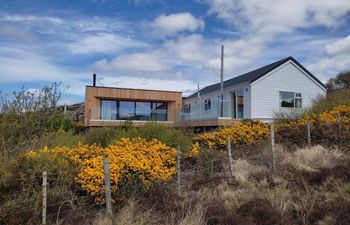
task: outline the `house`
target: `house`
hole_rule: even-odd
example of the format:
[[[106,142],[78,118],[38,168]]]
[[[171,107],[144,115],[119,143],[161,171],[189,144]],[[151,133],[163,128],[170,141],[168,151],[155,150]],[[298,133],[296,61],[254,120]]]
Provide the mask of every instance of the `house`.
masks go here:
[[[326,86],[291,56],[223,82],[223,96],[221,100],[221,83],[210,85],[187,97],[182,97],[182,92],[106,87],[99,87],[95,85],[95,76],[93,86],[86,86],[85,103],[85,126],[118,126],[126,120],[132,120],[135,125],[143,125],[146,121],[153,120],[174,127],[213,127],[229,125],[242,119],[259,119],[265,121],[272,121],[275,112],[299,112],[308,108],[317,97],[326,95]]]
[[[220,100],[221,93],[220,88],[220,83],[214,84],[206,87],[188,97],[183,101],[185,112],[184,119],[191,120],[209,120],[213,118],[230,119],[259,119],[265,121],[271,121],[276,112],[299,112],[304,110],[311,106],[313,100],[320,96],[326,95],[326,86],[292,57],[289,57],[225,81],[223,82],[223,101]]]
[[[153,90],[124,88],[106,87],[96,86],[96,76],[94,75],[93,86],[86,86],[85,95],[85,105],[84,126],[90,127],[109,126],[117,126],[121,125],[128,120],[132,120],[134,125],[139,126],[150,120],[156,121],[171,126],[176,120],[177,112],[181,112],[182,102],[182,92]]]

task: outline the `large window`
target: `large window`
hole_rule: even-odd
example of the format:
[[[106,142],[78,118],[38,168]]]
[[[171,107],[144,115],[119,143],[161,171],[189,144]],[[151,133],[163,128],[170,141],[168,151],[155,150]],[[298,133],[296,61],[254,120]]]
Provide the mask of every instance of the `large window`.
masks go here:
[[[290,92],[286,92],[280,91],[280,107],[293,108],[302,108],[302,94],[300,93]]]
[[[145,120],[166,121],[167,119],[167,103],[153,102],[126,101],[105,100],[101,100],[101,119],[106,120],[129,120],[127,119],[136,120]]]
[[[112,120],[116,118],[117,116],[117,103],[116,101],[104,100],[103,100],[101,104],[101,119],[106,120]]]
[[[116,119],[122,120],[133,119],[134,119],[135,115],[135,102],[131,101],[116,101],[118,106],[117,109],[118,111]]]

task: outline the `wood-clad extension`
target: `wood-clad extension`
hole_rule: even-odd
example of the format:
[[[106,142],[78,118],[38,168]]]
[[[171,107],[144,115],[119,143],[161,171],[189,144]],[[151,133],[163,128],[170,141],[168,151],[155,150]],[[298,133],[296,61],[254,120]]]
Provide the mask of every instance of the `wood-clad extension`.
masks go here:
[[[100,120],[100,111],[101,99],[121,100],[144,101],[154,101],[167,103],[168,121],[164,121],[165,124],[170,124],[174,123],[177,119],[177,115],[180,113],[182,105],[182,93],[173,91],[148,90],[144,89],[117,88],[113,87],[86,86],[85,95],[85,113],[84,126],[90,127],[91,126],[117,126],[121,124],[121,121],[104,121]],[[134,124],[142,124],[142,122],[137,122]]]

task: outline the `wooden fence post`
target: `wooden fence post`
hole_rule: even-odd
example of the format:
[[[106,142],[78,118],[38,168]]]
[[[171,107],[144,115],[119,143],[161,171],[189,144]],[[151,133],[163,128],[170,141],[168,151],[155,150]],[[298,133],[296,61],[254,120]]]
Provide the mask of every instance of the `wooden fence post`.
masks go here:
[[[227,140],[227,148],[228,158],[230,170],[230,173],[231,177],[234,177],[234,173],[233,162],[231,148],[231,141],[229,137]]]
[[[110,180],[109,163],[109,159],[110,158],[106,157],[104,159],[104,167],[105,185],[105,192],[106,210],[107,214],[110,218],[112,215],[112,207],[111,190]]]
[[[307,121],[307,136],[308,148],[311,149],[311,132],[310,121]]]
[[[46,220],[47,218],[46,219],[47,214],[46,216],[47,208],[47,172],[45,171],[43,171],[43,175],[42,192],[42,224],[45,225],[46,225]]]
[[[181,193],[181,174],[180,159],[181,150],[179,145],[178,144],[177,153],[177,191],[179,196]]]
[[[272,159],[272,166],[273,172],[275,172],[275,168],[276,164],[275,159],[275,138],[274,127],[272,123],[270,126],[270,131],[271,143]]]

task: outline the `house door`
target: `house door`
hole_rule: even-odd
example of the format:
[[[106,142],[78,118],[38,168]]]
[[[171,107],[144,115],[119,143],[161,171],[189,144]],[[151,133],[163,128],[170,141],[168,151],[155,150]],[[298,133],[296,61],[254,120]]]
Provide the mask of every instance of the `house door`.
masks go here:
[[[232,110],[231,108],[232,114],[232,118],[235,119],[237,118],[237,108],[236,99],[237,101],[236,96],[236,92],[233,92],[231,98],[232,98],[231,102],[232,102],[231,106],[232,104]]]

